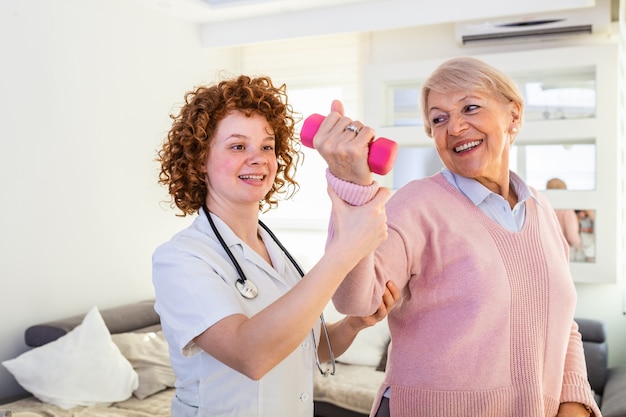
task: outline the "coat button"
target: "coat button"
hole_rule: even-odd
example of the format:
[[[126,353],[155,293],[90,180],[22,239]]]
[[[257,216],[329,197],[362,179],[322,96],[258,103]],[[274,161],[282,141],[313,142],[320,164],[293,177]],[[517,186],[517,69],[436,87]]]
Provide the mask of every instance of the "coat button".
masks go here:
[[[307,402],[309,399],[309,394],[307,393],[302,393],[300,396],[300,400],[303,402]]]

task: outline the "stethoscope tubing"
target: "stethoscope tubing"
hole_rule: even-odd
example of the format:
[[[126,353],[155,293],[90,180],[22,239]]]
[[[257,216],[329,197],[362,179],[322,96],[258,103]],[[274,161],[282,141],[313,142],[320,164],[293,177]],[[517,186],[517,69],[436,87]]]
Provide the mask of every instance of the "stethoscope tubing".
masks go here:
[[[207,207],[203,205],[203,210],[215,235],[232,262],[239,276],[236,283],[236,286],[242,296],[249,299],[257,297],[258,289],[246,276],[231,250],[229,249],[211,217],[210,212]],[[282,244],[268,226],[259,219],[258,223],[269,235],[287,257],[299,273],[301,277],[304,277],[304,272],[296,261],[286,248]],[[322,375],[327,376],[330,372],[331,376],[335,374],[335,360],[329,337],[325,320],[323,314],[320,314],[320,321],[324,330],[331,359],[333,371],[323,371],[317,355],[317,349],[314,349],[316,358],[317,365]]]

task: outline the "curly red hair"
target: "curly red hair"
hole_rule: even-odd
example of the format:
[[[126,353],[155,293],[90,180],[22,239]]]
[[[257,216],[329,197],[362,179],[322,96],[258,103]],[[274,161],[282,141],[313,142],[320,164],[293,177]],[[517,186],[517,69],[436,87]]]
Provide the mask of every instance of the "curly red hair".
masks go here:
[[[278,169],[274,184],[263,200],[259,202],[259,210],[267,211],[278,204],[277,194],[287,194],[285,198],[289,198],[298,190],[298,184],[294,178],[297,164],[301,157],[299,143],[295,138],[295,114],[287,99],[286,85],[274,86],[270,78],[265,76],[254,78],[243,75],[208,86],[201,86],[185,94],[185,102],[178,115],[171,115],[173,124],[161,149],[158,153],[157,161],[161,164],[159,183],[168,187],[171,206],[175,206],[183,212],[182,217],[196,212],[205,204],[207,193],[207,182],[201,168],[208,155],[211,140],[216,132],[217,124],[232,111],[237,110],[247,115],[258,114],[266,118],[275,135],[275,150],[278,163]]]

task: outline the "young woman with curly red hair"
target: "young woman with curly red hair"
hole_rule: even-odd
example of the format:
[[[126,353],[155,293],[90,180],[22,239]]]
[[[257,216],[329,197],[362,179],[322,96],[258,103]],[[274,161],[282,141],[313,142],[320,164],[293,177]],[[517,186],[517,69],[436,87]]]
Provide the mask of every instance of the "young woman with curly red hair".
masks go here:
[[[387,237],[384,205],[390,193],[384,188],[370,204],[356,208],[344,203],[330,190],[335,237],[318,263],[306,275],[273,234],[259,220],[259,212],[277,206],[279,194],[293,195],[298,185],[294,178],[299,155],[294,116],[284,85],[276,87],[269,78],[240,76],[189,92],[158,155],[161,166],[159,182],[168,187],[172,202],[185,215],[198,214],[193,224],[159,247],[153,255],[153,281],[156,292],[156,305],[170,349],[170,358],[177,377],[175,398],[172,403],[172,416],[183,416],[313,416],[313,370],[332,355],[323,335],[320,343],[320,315],[344,276],[366,255]],[[348,317],[327,327],[327,335],[335,355],[342,354],[360,330],[381,320],[398,295],[392,286],[385,294],[377,313],[366,317]]]

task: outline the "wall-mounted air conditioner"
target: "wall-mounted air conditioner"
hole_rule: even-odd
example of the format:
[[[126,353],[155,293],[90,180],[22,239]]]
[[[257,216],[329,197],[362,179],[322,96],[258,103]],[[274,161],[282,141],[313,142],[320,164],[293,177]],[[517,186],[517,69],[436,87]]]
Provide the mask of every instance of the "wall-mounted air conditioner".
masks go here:
[[[533,41],[569,37],[577,35],[586,35],[598,33],[608,33],[610,29],[610,0],[597,0],[595,7],[575,9],[532,15],[522,15],[499,18],[460,22],[456,23],[456,33],[457,41],[463,45],[470,45],[499,42],[510,42]]]

